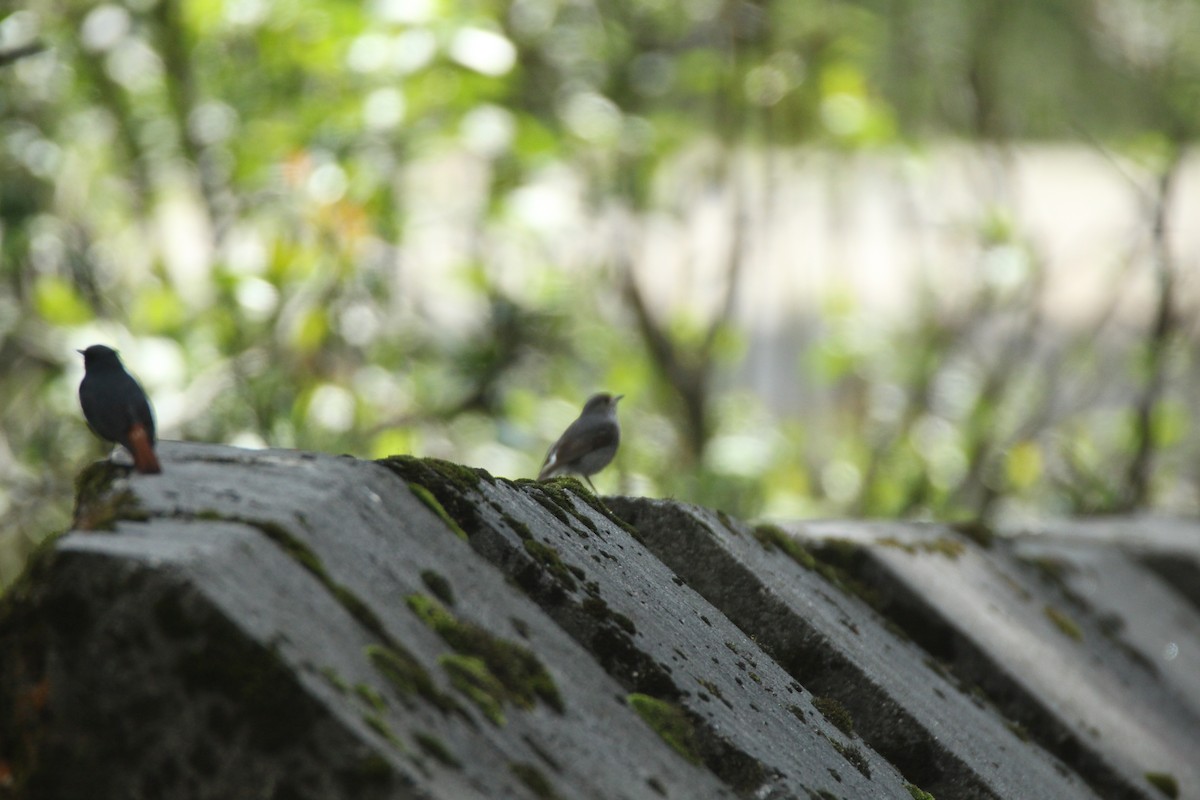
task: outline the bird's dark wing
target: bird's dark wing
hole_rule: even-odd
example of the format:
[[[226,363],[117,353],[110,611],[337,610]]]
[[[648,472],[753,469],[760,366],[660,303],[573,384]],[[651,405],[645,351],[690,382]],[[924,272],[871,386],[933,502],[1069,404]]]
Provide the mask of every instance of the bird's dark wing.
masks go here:
[[[156,441],[156,428],[154,415],[148,397],[139,385],[134,380],[134,387],[137,393],[132,399],[131,410],[134,421],[141,424],[145,429],[152,446]]]
[[[86,374],[79,388],[80,403],[89,427],[100,437],[129,447],[128,432],[133,424],[140,424],[152,444],[156,441],[154,417],[147,396],[135,379],[125,371],[114,373]]]
[[[590,419],[577,419],[551,448],[543,465],[543,474],[551,462],[554,469],[568,469],[589,453],[603,448],[616,446],[619,442],[619,428],[615,422],[609,420],[599,421]]]

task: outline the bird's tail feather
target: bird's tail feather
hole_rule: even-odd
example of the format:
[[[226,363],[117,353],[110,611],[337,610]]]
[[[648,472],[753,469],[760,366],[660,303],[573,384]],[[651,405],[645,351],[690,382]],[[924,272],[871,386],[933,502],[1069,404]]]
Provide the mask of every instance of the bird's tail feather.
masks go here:
[[[131,453],[133,457],[135,469],[140,473],[147,474],[156,474],[162,471],[147,430],[143,424],[135,422],[130,428],[128,437]]]

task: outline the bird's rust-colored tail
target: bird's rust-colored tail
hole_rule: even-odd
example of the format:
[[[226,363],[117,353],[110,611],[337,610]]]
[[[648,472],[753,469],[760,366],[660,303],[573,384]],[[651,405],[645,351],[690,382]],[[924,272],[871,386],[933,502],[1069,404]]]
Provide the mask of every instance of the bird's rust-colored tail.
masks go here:
[[[141,423],[136,422],[130,427],[128,437],[131,453],[133,457],[135,469],[140,473],[147,474],[156,474],[161,472],[161,467],[154,451],[153,445],[146,429]]]

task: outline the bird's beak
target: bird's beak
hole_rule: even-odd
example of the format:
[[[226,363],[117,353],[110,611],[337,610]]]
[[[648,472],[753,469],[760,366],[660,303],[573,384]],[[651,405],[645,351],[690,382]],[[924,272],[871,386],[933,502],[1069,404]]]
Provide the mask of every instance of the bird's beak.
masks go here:
[[[621,394],[614,397],[612,401],[614,405],[624,397],[625,395]]]
[[[84,354],[84,350],[77,349],[76,352],[82,355]]]

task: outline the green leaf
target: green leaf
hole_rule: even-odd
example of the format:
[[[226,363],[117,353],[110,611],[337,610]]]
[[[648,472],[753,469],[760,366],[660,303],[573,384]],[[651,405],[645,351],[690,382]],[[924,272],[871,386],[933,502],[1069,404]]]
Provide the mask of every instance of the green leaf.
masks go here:
[[[170,287],[160,285],[144,287],[136,293],[130,315],[131,327],[140,332],[159,334],[179,330],[185,318],[186,308],[178,294]]]
[[[1043,458],[1040,448],[1036,442],[1028,440],[1017,443],[1009,450],[1006,459],[1005,468],[1007,477],[1013,488],[1019,491],[1027,490],[1035,484],[1042,475],[1043,467]]]
[[[52,324],[69,326],[82,324],[91,320],[94,315],[92,310],[75,289],[72,283],[58,276],[40,276],[34,285],[34,306],[41,317]]]
[[[323,308],[313,308],[306,311],[294,327],[292,331],[290,344],[298,351],[306,353],[314,352],[319,349],[327,337],[329,329],[328,316]]]

